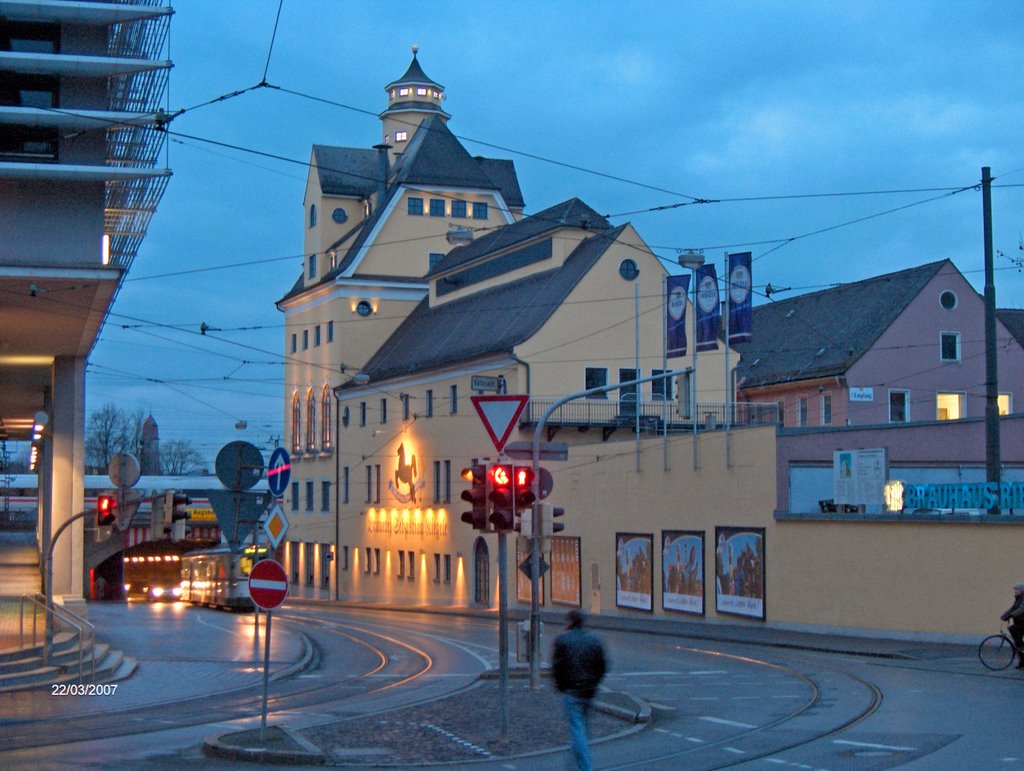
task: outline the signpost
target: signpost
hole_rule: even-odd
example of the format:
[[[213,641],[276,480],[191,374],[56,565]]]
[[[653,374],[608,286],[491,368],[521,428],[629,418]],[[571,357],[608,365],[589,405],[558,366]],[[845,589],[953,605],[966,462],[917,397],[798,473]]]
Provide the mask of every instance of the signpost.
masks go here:
[[[287,595],[288,589],[287,575],[283,567],[276,560],[266,559],[254,564],[248,580],[250,596],[256,606],[267,611],[266,619],[263,684],[260,733],[260,743],[264,740],[267,714],[272,610],[282,604]]]

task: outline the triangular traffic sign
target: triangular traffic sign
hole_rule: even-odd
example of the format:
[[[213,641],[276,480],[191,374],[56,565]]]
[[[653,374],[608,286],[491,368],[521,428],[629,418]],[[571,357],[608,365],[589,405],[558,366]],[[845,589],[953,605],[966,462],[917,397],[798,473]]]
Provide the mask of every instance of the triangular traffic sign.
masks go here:
[[[498,452],[500,453],[512,432],[529,399],[527,395],[504,395],[475,395],[470,398]]]

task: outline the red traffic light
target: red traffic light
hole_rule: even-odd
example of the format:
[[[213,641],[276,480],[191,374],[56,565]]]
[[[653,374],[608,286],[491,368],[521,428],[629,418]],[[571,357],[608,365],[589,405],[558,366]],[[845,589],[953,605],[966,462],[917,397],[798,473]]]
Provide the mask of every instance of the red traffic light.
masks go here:
[[[102,527],[112,525],[116,518],[117,501],[115,497],[110,495],[99,495],[97,498],[97,525]]]

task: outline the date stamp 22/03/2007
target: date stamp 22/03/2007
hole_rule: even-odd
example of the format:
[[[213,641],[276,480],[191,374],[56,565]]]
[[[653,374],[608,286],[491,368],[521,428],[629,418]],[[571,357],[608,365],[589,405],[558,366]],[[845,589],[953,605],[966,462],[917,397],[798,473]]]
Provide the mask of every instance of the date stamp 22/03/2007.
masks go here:
[[[96,684],[66,683],[59,683],[51,685],[51,696],[107,696],[114,695],[118,687],[118,683]]]

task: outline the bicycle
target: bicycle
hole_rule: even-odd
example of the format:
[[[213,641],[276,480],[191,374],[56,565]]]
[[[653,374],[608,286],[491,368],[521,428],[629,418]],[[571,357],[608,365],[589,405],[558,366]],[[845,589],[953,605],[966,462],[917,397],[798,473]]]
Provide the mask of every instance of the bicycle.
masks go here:
[[[1006,669],[1012,664],[1016,656],[1020,655],[1005,627],[997,634],[988,636],[979,644],[978,655],[982,664],[989,669],[997,671]]]

